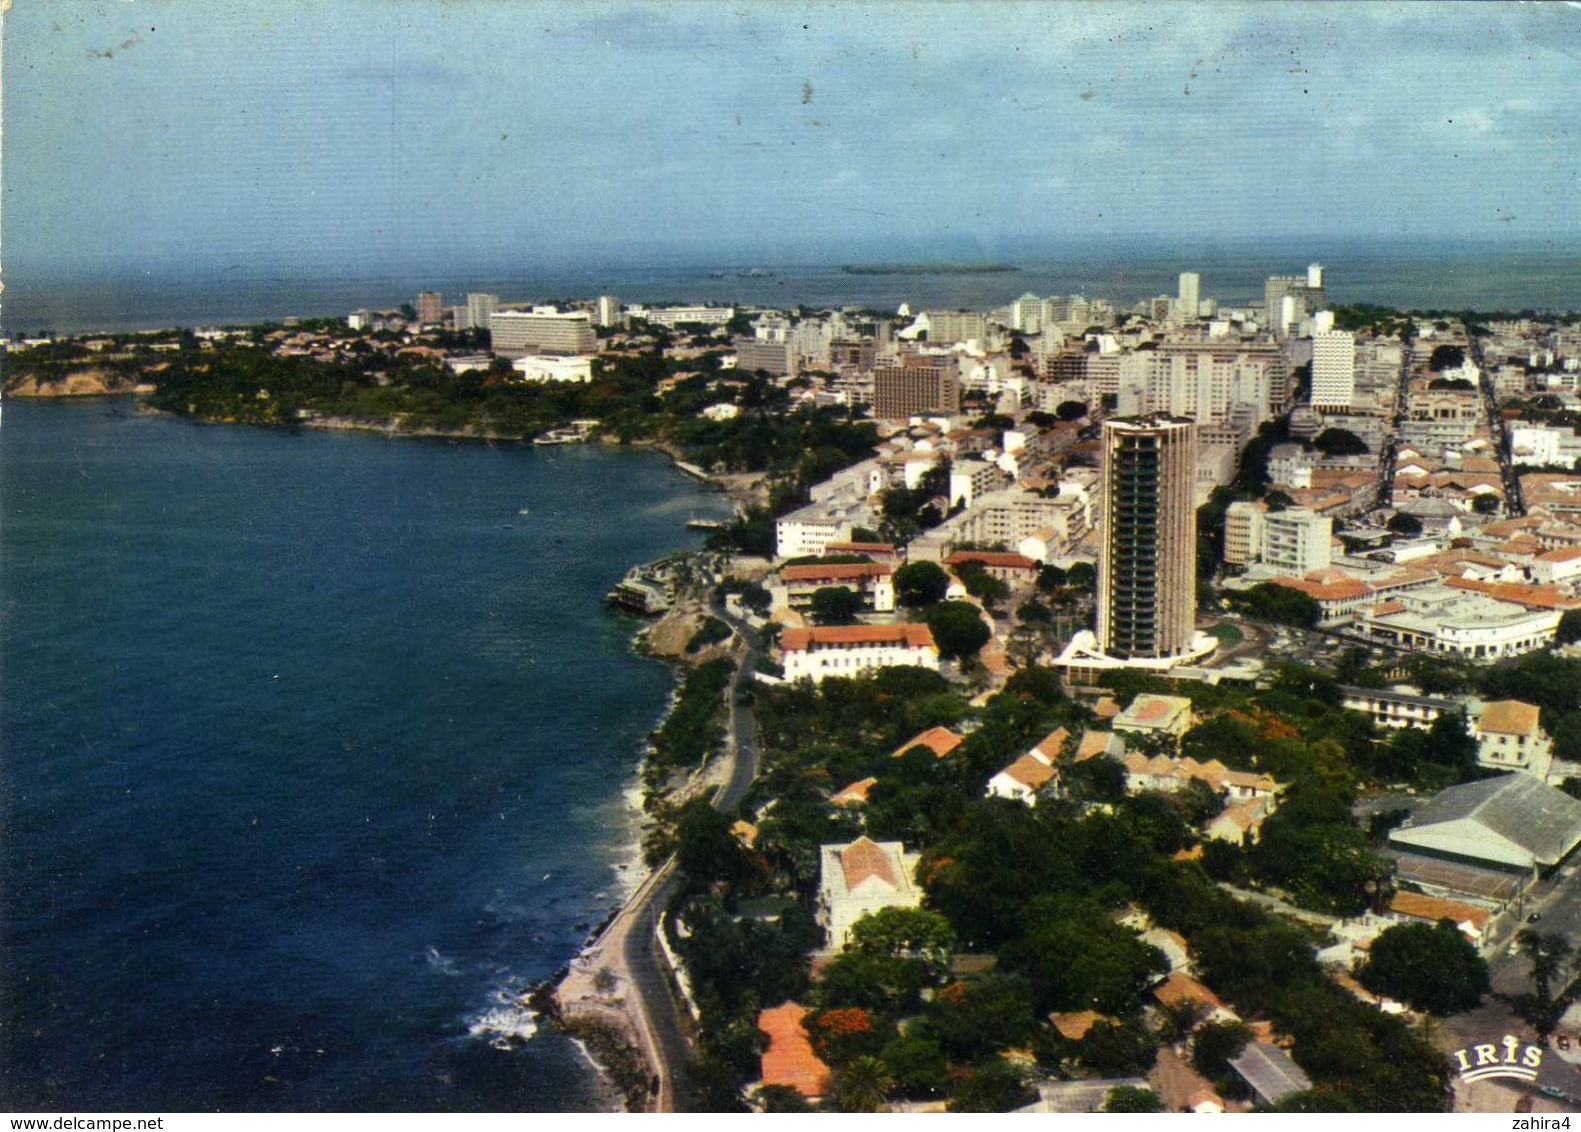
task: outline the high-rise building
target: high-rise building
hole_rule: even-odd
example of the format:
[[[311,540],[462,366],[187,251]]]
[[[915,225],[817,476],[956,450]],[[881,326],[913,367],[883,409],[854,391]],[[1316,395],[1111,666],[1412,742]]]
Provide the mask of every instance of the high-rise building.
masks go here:
[[[468,328],[487,329],[490,325],[490,319],[497,308],[499,300],[497,295],[486,293],[468,293],[466,303]]]
[[[1200,276],[1196,273],[1180,273],[1178,283],[1178,292],[1176,307],[1178,316],[1189,319],[1194,318],[1198,315],[1200,303]]]
[[[1265,315],[1269,327],[1280,337],[1286,336],[1309,315],[1327,306],[1323,282],[1323,267],[1315,264],[1310,266],[1305,276],[1270,276],[1265,283]]]
[[[956,414],[960,409],[960,382],[958,365],[951,359],[936,365],[913,364],[881,365],[874,369],[874,393],[873,416],[878,419],[903,419],[927,413]]]
[[[621,304],[618,298],[612,295],[601,295],[597,297],[594,321],[599,327],[610,327],[620,325],[623,321]]]
[[[1315,335],[1313,343],[1311,405],[1320,410],[1343,411],[1350,409],[1355,393],[1355,349],[1354,336],[1351,332],[1331,330]]]
[[[435,291],[425,291],[418,294],[416,305],[418,321],[424,324],[438,324],[442,322],[444,317],[444,309],[442,295]]]
[[[536,307],[529,311],[497,311],[490,317],[491,347],[495,354],[507,357],[519,357],[532,354],[555,354],[576,355],[591,354],[596,351],[596,339],[588,313],[584,311],[560,312],[553,307]]]
[[[1111,658],[1125,660],[1164,659],[1188,655],[1194,636],[1196,597],[1196,527],[1194,497],[1198,428],[1193,420],[1162,415],[1109,419],[1102,427],[1102,524],[1099,560],[1097,636],[1100,650]]]

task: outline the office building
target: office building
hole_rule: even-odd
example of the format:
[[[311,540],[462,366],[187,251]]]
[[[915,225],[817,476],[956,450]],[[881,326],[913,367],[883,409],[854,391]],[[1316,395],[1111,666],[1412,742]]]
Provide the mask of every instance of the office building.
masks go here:
[[[442,322],[444,318],[444,309],[442,295],[435,291],[425,291],[418,294],[416,305],[418,321],[423,324],[431,324],[436,325]]]
[[[496,310],[499,301],[497,295],[485,293],[469,293],[466,300],[467,328],[486,329],[490,327],[490,319]]]
[[[596,301],[594,316],[594,321],[597,326],[604,327],[622,326],[624,322],[621,304],[618,298],[612,295],[599,295]]]
[[[1354,335],[1346,331],[1329,330],[1317,334],[1313,341],[1311,405],[1322,411],[1348,411],[1352,405],[1356,388]]]
[[[953,359],[946,359],[940,364],[905,364],[913,359],[905,359],[900,365],[879,365],[874,372],[874,417],[878,419],[902,419],[929,413],[954,414],[960,411],[960,391],[959,368]]]
[[[1196,543],[1194,491],[1198,426],[1191,419],[1154,415],[1107,420],[1102,429],[1103,500],[1100,539],[1097,639],[1103,654],[1118,659],[1161,659],[1188,654],[1193,643],[1196,599]]]
[[[497,311],[490,317],[491,347],[495,354],[508,357],[520,357],[532,354],[553,354],[582,355],[596,353],[596,339],[589,316],[586,311],[560,312],[549,306],[540,306],[528,311]]]
[[[1328,568],[1331,563],[1332,519],[1303,508],[1288,508],[1278,511],[1269,511],[1261,517],[1259,547],[1259,559],[1268,568],[1278,575],[1299,578]]]
[[[1321,265],[1312,264],[1304,276],[1271,276],[1265,282],[1264,312],[1268,325],[1278,337],[1284,337],[1297,330],[1307,317],[1327,306]]]
[[[1189,320],[1195,318],[1199,312],[1200,298],[1200,276],[1196,273],[1183,273],[1179,275],[1176,309],[1178,316]]]

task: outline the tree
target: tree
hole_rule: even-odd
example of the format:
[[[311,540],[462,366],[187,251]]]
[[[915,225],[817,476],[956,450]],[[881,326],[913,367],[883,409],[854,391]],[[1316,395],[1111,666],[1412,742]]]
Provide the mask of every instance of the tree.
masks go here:
[[[947,971],[955,943],[955,934],[948,921],[935,912],[919,908],[889,907],[864,916],[854,923],[850,933],[851,947],[859,952],[896,958],[922,960],[938,975]]]
[[[810,613],[814,622],[820,625],[846,625],[855,623],[858,615],[863,609],[862,597],[853,590],[842,586],[824,586],[814,591],[810,600]]]
[[[758,1092],[758,1103],[764,1113],[811,1113],[815,1111],[805,1098],[793,1087],[782,1085],[768,1085],[760,1088]]]
[[[1071,587],[1085,592],[1092,593],[1096,591],[1097,579],[1097,570],[1093,564],[1085,562],[1076,562],[1071,565],[1067,572],[1067,584]]]
[[[1564,612],[1558,624],[1556,631],[1556,642],[1560,644],[1567,644],[1581,641],[1581,609],[1572,609]]]
[[[1087,415],[1088,409],[1087,405],[1082,401],[1068,400],[1060,403],[1056,408],[1055,413],[1059,420],[1066,421],[1073,421],[1078,420]]]
[[[980,649],[990,641],[992,633],[976,606],[958,601],[946,601],[934,605],[925,612],[924,619],[932,632],[941,656],[946,659],[958,659],[964,663],[972,660]]]
[[[1130,1086],[1118,1086],[1109,1090],[1103,1109],[1107,1113],[1155,1113],[1164,1111],[1162,1100],[1149,1088]]]
[[[1153,1065],[1157,1057],[1158,1041],[1138,1022],[1128,1021],[1116,1026],[1103,1021],[1094,1023],[1078,1044],[1078,1056],[1085,1066],[1104,1077],[1145,1074]]]
[[[963,565],[958,573],[969,594],[978,599],[987,607],[991,608],[1010,596],[1010,588],[1008,584],[992,575],[981,563],[970,562]]]
[[[1472,510],[1479,514],[1486,515],[1496,514],[1501,506],[1501,500],[1495,493],[1487,492],[1474,495],[1472,502]]]
[[[1353,432],[1338,428],[1329,428],[1320,433],[1313,441],[1315,447],[1328,456],[1366,455],[1369,450],[1365,442]]]
[[[1476,1007],[1490,988],[1487,964],[1454,923],[1446,919],[1436,924],[1400,924],[1386,930],[1374,941],[1368,962],[1358,971],[1358,980],[1377,993],[1402,1000],[1414,1009],[1446,1016]]]
[[[983,1062],[958,1087],[948,1107],[950,1112],[1009,1112],[1033,1102],[1036,1098],[1023,1070],[1015,1064],[998,1057]]]
[[[1562,995],[1556,1001],[1555,980],[1568,975],[1575,955],[1574,945],[1560,932],[1542,933],[1534,929],[1523,929],[1517,937],[1521,952],[1531,958],[1532,965],[1531,976],[1534,992],[1526,1013],[1528,1019],[1544,1038],[1555,1028],[1561,1011]],[[1561,983],[1559,989],[1563,992],[1565,984]]]
[[[833,1073],[830,1085],[830,1102],[835,1111],[851,1113],[870,1113],[879,1111],[887,1101],[896,1084],[883,1061],[873,1056],[859,1056]]]
[[[1217,1084],[1233,1077],[1229,1062],[1240,1055],[1245,1046],[1255,1035],[1248,1025],[1237,1021],[1208,1022],[1197,1029],[1193,1043],[1192,1064],[1198,1071]]]
[[[902,604],[914,608],[920,608],[936,604],[945,598],[949,584],[949,577],[942,567],[932,562],[915,562],[902,566],[892,575],[896,596]]]
[[[1423,530],[1423,525],[1420,519],[1408,512],[1400,511],[1391,517],[1386,524],[1388,530],[1405,537],[1414,537],[1420,535]]]

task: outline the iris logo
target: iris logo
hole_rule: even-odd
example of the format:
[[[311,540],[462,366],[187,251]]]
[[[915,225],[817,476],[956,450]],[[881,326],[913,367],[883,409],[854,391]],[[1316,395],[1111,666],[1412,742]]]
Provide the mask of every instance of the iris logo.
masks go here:
[[[1498,1044],[1492,1043],[1479,1044],[1453,1052],[1452,1056],[1458,1065],[1458,1076],[1464,1081],[1475,1081],[1493,1078],[1511,1078],[1526,1081],[1534,1081],[1542,1062],[1543,1050],[1540,1046],[1525,1043],[1514,1035],[1505,1034]]]

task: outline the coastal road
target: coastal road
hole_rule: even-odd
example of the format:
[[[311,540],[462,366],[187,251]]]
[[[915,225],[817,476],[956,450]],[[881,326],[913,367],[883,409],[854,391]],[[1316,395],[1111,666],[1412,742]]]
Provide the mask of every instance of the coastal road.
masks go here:
[[[690,1023],[676,993],[675,975],[658,941],[663,914],[683,882],[672,857],[632,898],[618,919],[625,922],[621,951],[636,1027],[656,1080],[651,1106],[654,1112],[689,1112],[690,1100],[684,1071],[691,1058]],[[711,805],[724,812],[734,809],[747,794],[758,768],[758,729],[750,702],[743,703],[739,692],[742,679],[750,680],[757,658],[749,625],[729,613],[717,599],[713,611],[734,629],[739,644],[737,669],[725,691],[729,711],[726,750],[733,763],[728,780],[715,794]]]

